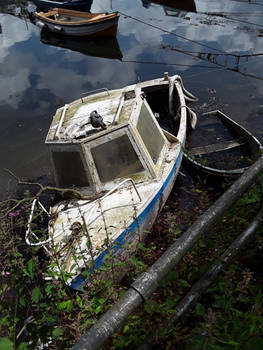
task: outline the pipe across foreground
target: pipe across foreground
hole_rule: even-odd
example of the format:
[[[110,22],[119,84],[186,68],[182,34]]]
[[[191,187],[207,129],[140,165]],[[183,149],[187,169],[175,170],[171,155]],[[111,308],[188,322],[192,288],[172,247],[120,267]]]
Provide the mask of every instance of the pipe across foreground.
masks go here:
[[[195,283],[187,294],[182,298],[180,302],[176,305],[174,314],[170,318],[169,320],[164,322],[162,328],[168,330],[177,323],[196,302],[201,295],[217,277],[224,267],[232,258],[240,252],[240,251],[254,235],[259,227],[262,225],[263,217],[263,206],[256,216],[247,229],[244,230],[233,242],[227,249],[217,260],[214,264],[202,277],[199,281]],[[153,348],[157,333],[155,330],[146,337],[142,344],[140,344],[137,350],[149,350]]]
[[[72,348],[74,350],[97,350],[103,343],[107,341],[112,334],[121,328],[129,315],[144,301],[155,291],[161,281],[167,274],[183,257],[194,245],[201,237],[240,196],[240,195],[246,191],[263,171],[263,156],[261,156],[258,161],[253,164],[223,195],[213,203],[206,212],[202,214],[188,230],[171,246],[167,250],[157,261],[136,279],[128,290],[112,308],[103,315],[95,325],[90,328]]]

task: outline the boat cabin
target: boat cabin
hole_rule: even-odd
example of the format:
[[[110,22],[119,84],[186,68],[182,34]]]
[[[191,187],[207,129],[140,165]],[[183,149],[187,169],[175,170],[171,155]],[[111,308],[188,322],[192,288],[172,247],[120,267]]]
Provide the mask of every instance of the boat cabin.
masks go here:
[[[58,109],[54,117],[46,139],[55,180],[57,187],[76,187],[87,195],[111,189],[119,182],[129,177],[136,183],[156,178],[160,175],[162,162],[169,146],[169,143],[157,121],[146,99],[142,88],[137,85],[133,85],[122,89],[109,91],[105,89],[92,95],[88,95]]]

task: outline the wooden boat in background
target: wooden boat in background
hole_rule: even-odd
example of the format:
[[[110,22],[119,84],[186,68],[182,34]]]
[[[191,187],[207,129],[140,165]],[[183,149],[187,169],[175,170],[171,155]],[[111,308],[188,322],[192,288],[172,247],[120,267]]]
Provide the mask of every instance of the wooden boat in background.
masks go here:
[[[60,34],[72,36],[116,36],[118,24],[119,16],[118,12],[106,13],[92,13],[77,11],[70,10],[59,8],[55,8],[45,12],[34,12],[33,15],[35,20],[35,24],[41,28]]]
[[[91,93],[58,109],[54,116],[46,138],[46,144],[48,148],[56,185],[62,188],[73,186],[73,190],[78,190],[85,198],[74,197],[59,202],[51,207],[49,212],[50,218],[47,240],[38,239],[36,233],[32,232],[31,227],[36,199],[33,204],[26,234],[26,241],[29,245],[44,246],[50,256],[54,255],[58,266],[54,267],[54,260],[51,271],[51,277],[55,278],[59,271],[64,271],[72,288],[81,290],[83,282],[82,269],[88,271],[101,267],[104,257],[109,253],[118,258],[125,256],[136,247],[136,243],[144,238],[166,201],[172,189],[179,171],[183,155],[182,148],[185,142],[187,127],[187,112],[185,94],[188,100],[191,96],[183,87],[180,77],[165,74],[163,78],[159,78],[127,86],[123,88],[109,91],[105,89]],[[170,120],[176,123],[175,136],[162,129],[156,119],[157,113],[159,120]]]
[[[32,0],[39,9],[56,8],[62,8],[80,11],[85,11],[89,12],[92,4],[94,0]]]
[[[262,153],[263,148],[258,139],[242,126],[226,115],[218,110],[215,111],[204,113],[205,119],[202,120],[203,124],[198,128],[203,130],[198,138],[201,139],[202,145],[196,145],[193,147],[187,147],[185,152],[184,157],[188,164],[189,164],[197,170],[202,172],[208,175],[228,177],[239,176],[245,172],[251,164],[257,160]],[[213,143],[207,144],[211,139]]]
[[[85,55],[110,59],[117,59],[121,60],[123,56],[116,37],[98,37],[94,38],[84,37],[75,37],[58,34],[51,32],[48,30],[42,29],[40,35],[40,39],[43,44],[50,45],[67,49],[85,54]]]

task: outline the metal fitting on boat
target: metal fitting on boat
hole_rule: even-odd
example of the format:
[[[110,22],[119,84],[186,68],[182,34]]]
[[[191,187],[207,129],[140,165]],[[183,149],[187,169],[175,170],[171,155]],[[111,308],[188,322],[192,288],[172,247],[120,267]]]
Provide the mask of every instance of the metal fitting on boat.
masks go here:
[[[77,221],[78,222],[75,222],[71,225],[70,230],[71,230],[75,233],[79,233],[82,227],[82,224],[81,223]]]
[[[168,72],[164,72],[164,80],[168,80],[167,81],[169,80],[169,76]]]

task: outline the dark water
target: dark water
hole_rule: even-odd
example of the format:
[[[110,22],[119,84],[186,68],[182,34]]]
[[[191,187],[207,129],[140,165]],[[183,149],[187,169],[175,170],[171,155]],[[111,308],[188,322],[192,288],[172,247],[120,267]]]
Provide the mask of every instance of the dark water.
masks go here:
[[[157,0],[153,2],[136,0],[94,0],[90,11],[94,12],[118,10],[121,14],[118,30],[117,40],[63,40],[58,37],[44,33],[30,22],[24,13],[26,8],[33,10],[35,6],[30,1],[0,0],[0,114],[1,118],[0,129],[1,142],[0,155],[0,186],[1,196],[8,194],[12,188],[14,181],[4,169],[8,169],[20,178],[36,179],[41,175],[50,176],[49,166],[44,143],[46,134],[54,112],[58,107],[79,97],[81,93],[103,87],[116,88],[142,80],[146,80],[162,76],[164,71],[182,76],[185,87],[199,98],[199,102],[193,106],[198,113],[218,108],[246,127],[263,143],[263,65],[262,61],[263,49],[263,0]]]

